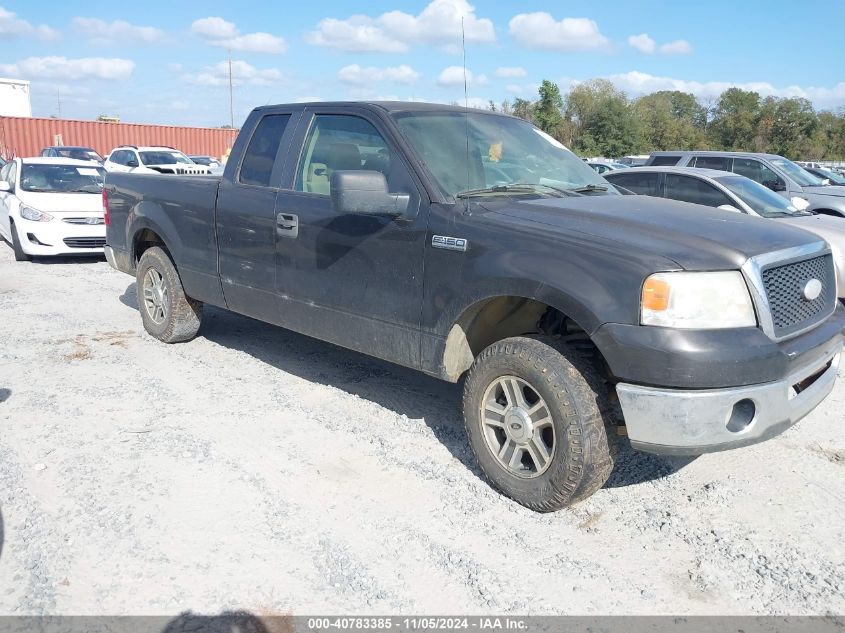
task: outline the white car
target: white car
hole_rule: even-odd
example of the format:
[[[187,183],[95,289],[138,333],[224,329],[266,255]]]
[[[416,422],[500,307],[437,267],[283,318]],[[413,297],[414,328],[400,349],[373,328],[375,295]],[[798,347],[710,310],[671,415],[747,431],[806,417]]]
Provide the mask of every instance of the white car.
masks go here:
[[[91,162],[62,158],[16,158],[0,169],[0,235],[12,246],[16,261],[26,261],[35,256],[86,255],[103,253],[106,234],[103,214],[102,193],[105,171],[102,167]]]
[[[173,148],[161,146],[144,146],[124,145],[113,149],[104,162],[104,166],[107,171],[130,173],[201,175],[210,173],[208,166],[195,164],[187,155]]]

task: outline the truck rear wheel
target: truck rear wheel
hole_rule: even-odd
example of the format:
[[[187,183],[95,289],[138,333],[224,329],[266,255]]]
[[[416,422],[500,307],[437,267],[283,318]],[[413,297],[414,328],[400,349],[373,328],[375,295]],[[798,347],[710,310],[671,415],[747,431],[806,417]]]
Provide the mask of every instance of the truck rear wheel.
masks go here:
[[[463,403],[466,428],[469,440],[481,469],[494,487],[519,503],[535,511],[546,512],[566,507],[591,495],[605,483],[612,470],[615,434],[605,387],[592,365],[573,349],[551,338],[512,337],[492,344],[477,357],[465,382]]]
[[[179,275],[168,254],[159,247],[150,247],[143,254],[137,267],[136,278],[139,309],[144,327],[149,334],[166,343],[182,342],[194,338],[201,324],[203,303],[186,296]]]

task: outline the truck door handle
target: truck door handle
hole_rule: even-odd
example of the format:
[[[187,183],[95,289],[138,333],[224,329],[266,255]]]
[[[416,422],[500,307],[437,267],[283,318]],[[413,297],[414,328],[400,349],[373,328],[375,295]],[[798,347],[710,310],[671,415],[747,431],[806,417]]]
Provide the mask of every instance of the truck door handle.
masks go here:
[[[276,232],[279,237],[296,238],[298,235],[298,215],[281,213],[277,215],[277,228]]]

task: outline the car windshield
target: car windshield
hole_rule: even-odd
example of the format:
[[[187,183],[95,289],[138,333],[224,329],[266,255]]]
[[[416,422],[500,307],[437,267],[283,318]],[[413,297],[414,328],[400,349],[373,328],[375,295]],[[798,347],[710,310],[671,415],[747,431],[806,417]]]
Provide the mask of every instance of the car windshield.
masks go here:
[[[190,157],[192,161],[197,164],[209,166],[211,163],[211,159],[207,157],[193,156],[195,157]]]
[[[764,186],[748,178],[741,176],[722,176],[714,178],[738,197],[762,217],[771,218],[779,218],[812,215],[806,212],[799,211],[786,199]]]
[[[392,114],[400,129],[421,158],[443,193],[453,197],[469,191],[472,195],[526,193],[542,195],[561,195],[562,190],[596,194],[617,194],[616,190],[587,164],[551,136],[522,120],[504,116],[479,113],[441,112],[401,112]]]
[[[815,169],[816,175],[820,177],[829,180],[831,184],[838,185],[845,185],[845,177],[842,176],[830,170],[822,168]]]
[[[36,192],[65,193],[90,193],[99,194],[102,190],[105,175],[105,171],[102,167],[94,166],[51,164],[31,164],[23,163],[20,178],[20,186],[23,191]]]
[[[803,168],[792,161],[778,157],[780,158],[769,159],[771,163],[785,172],[800,186],[823,186],[822,180],[812,175]]]
[[[94,150],[86,148],[56,148],[55,151],[60,157],[81,160],[103,162],[103,158]]]
[[[193,162],[185,155],[177,151],[162,151],[143,151],[139,152],[143,164],[148,165],[183,164],[193,164]]]

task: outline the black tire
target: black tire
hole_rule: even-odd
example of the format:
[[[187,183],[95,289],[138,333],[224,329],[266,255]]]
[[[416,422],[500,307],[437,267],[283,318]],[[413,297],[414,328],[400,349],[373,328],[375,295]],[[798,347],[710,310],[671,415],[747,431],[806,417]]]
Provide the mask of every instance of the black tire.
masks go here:
[[[10,231],[12,239],[12,246],[15,260],[19,262],[32,260],[32,256],[24,252],[21,246],[16,227],[14,222],[10,221]]]
[[[137,267],[136,278],[139,309],[145,330],[159,340],[168,343],[184,342],[194,338],[201,324],[203,303],[188,297],[185,293],[178,273],[168,254],[161,247],[150,247],[143,254]],[[151,270],[156,272],[166,293],[160,297],[161,314],[147,304],[145,297],[145,280]]]
[[[471,368],[464,386],[463,408],[467,434],[478,463],[493,487],[517,502],[535,511],[548,512],[569,506],[593,494],[606,482],[613,468],[616,445],[616,432],[606,387],[589,360],[567,345],[549,337],[513,337],[494,343],[479,354]],[[528,393],[543,399],[552,420],[553,443],[549,452],[550,458],[544,470],[526,468],[523,477],[513,473],[495,454],[489,438],[503,437],[503,448],[508,441],[505,433],[508,417],[502,416],[502,429],[493,429],[482,422],[482,402],[493,394],[498,380],[506,376],[513,376],[528,384]],[[529,466],[537,463],[533,452],[528,460]],[[516,468],[525,468],[519,461]]]

